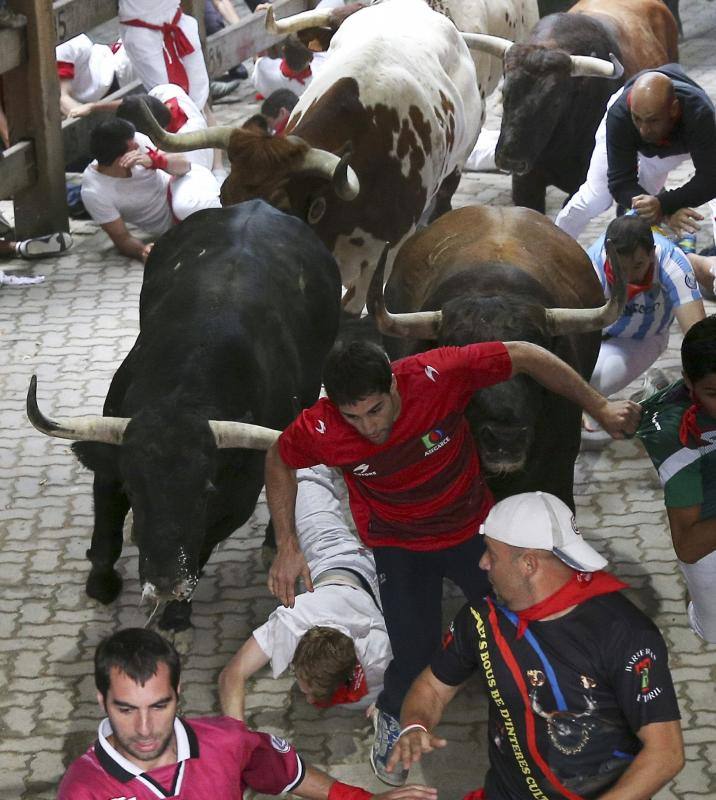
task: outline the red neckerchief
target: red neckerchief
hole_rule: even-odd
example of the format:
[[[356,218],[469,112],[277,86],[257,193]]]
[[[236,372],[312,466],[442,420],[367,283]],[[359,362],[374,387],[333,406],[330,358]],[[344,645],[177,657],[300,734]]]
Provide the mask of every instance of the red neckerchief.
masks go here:
[[[280,71],[283,76],[293,80],[298,81],[301,85],[305,85],[306,80],[312,76],[310,64],[300,71],[295,71],[288,66],[284,58],[282,58],[280,64]]]
[[[696,419],[698,411],[703,410],[700,404],[697,400],[683,413],[680,424],[679,431],[679,439],[682,445],[693,448],[708,444],[708,442],[702,439],[702,431]]]
[[[163,53],[169,83],[173,83],[181,87],[185,92],[189,93],[189,83],[187,74],[181,59],[194,52],[194,48],[186,35],[178,24],[183,12],[180,7],[171,22],[158,25],[148,23],[140,19],[120,20],[121,24],[160,31],[162,33],[164,42]]]
[[[631,300],[637,295],[650,289],[653,283],[654,269],[653,261],[644,279],[644,283],[641,284],[627,283],[627,301]],[[615,281],[612,267],[609,258],[605,258],[604,269],[606,279],[609,286],[613,286]]]
[[[529,622],[536,621],[560,612],[572,606],[578,605],[594,597],[618,591],[627,588],[626,584],[609,573],[602,571],[592,573],[586,572],[575,572],[572,577],[558,590],[543,600],[526,609],[515,612],[518,618],[517,639],[521,638],[525,631]]]
[[[274,129],[274,136],[282,136],[288,123],[289,118],[288,114],[285,119],[281,122],[277,124],[277,125]]]
[[[57,64],[57,68],[58,78],[61,80],[70,80],[74,79],[75,73],[75,65],[71,62],[59,61],[55,63]]]
[[[186,114],[181,108],[176,97],[165,100],[164,104],[169,110],[171,117],[170,121],[166,128],[169,133],[177,133],[184,125],[187,122],[188,118]]]
[[[360,663],[357,663],[351,676],[347,682],[336,689],[330,699],[326,701],[318,700],[312,701],[312,704],[318,707],[323,708],[339,704],[351,703],[356,702],[364,697],[368,692],[364,671]]]
[[[487,800],[484,788],[480,788],[470,792],[464,796],[462,800]]]

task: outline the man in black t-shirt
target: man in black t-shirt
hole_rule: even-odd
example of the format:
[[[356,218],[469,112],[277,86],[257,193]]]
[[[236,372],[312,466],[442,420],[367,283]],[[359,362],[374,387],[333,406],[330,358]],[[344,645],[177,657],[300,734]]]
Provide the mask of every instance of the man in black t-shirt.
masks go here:
[[[558,214],[555,224],[576,238],[590,220],[610,207],[612,198],[624,208],[632,208],[651,225],[666,222],[678,235],[695,234],[703,217],[694,208],[709,201],[712,214],[716,213],[716,120],[713,103],[705,91],[676,64],[668,64],[634,75],[608,102],[608,110],[598,129],[586,181]],[[663,188],[670,171],[690,157],[696,173],[682,186],[667,190]]]
[[[451,625],[441,649],[413,684],[402,706],[400,736],[388,764],[407,768],[425,753],[448,743],[432,734],[445,708],[463,683],[477,671],[489,693],[489,767],[482,791],[473,794],[486,800],[635,799],[652,796],[682,769],[684,757],[678,707],[670,674],[665,642],[652,622],[618,592],[626,586],[602,569],[608,564],[579,534],[571,510],[555,496],[535,491],[510,497],[495,505],[481,527],[487,547],[479,566],[487,571],[497,600],[488,597],[475,606],[465,605]]]

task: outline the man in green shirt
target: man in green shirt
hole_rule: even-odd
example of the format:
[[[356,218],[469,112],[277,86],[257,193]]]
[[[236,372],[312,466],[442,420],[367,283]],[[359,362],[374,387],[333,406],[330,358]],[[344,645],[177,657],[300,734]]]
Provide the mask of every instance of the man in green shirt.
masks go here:
[[[637,434],[642,440],[658,472],[662,484],[674,548],[687,584],[690,597],[688,613],[691,628],[707,642],[716,643],[716,594],[713,590],[716,579],[716,315],[711,315],[695,324],[684,337],[681,350],[683,378],[643,402],[644,413]]]

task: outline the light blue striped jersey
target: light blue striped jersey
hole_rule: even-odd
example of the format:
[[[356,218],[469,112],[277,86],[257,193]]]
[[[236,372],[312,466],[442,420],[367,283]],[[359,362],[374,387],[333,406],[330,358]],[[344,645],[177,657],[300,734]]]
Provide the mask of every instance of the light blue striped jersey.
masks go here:
[[[673,323],[675,309],[686,303],[702,299],[692,267],[683,252],[667,238],[654,231],[656,266],[653,285],[649,290],[638,294],[628,301],[620,318],[604,331],[611,336],[640,339],[661,333]],[[606,297],[610,297],[610,288],[607,283],[604,267],[606,256],[604,245],[605,238],[603,234],[587,251],[599,278]]]

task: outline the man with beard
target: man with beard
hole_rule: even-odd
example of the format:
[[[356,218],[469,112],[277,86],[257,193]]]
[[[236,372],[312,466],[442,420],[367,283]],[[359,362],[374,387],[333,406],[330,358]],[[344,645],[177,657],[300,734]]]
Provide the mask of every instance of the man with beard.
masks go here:
[[[548,493],[528,492],[507,498],[494,505],[481,528],[487,549],[478,566],[487,571],[496,596],[462,608],[444,638],[443,647],[412,685],[400,712],[402,728],[388,766],[408,768],[425,753],[448,744],[434,733],[447,705],[473,673],[480,674],[489,695],[488,742],[489,767],[482,788],[470,794],[470,800],[557,800],[640,800],[651,797],[683,768],[684,756],[678,709],[664,641],[656,626],[619,592],[626,585],[604,570],[608,562],[580,536],[572,512],[560,499]]]
[[[222,800],[241,799],[247,787],[261,794],[279,795],[288,792],[310,800],[369,800],[371,793],[343,783],[304,763],[292,745],[277,736],[249,730],[244,723],[227,717],[181,718],[177,716],[180,687],[180,658],[174,647],[155,632],[137,627],[118,631],[100,643],[95,654],[95,680],[99,705],[108,716],[100,723],[97,741],[70,766],[60,785],[57,800],[105,800],[122,797],[144,800],[167,797],[180,798],[216,797]],[[425,786],[411,786],[374,796],[387,800],[434,800],[438,792]]]

